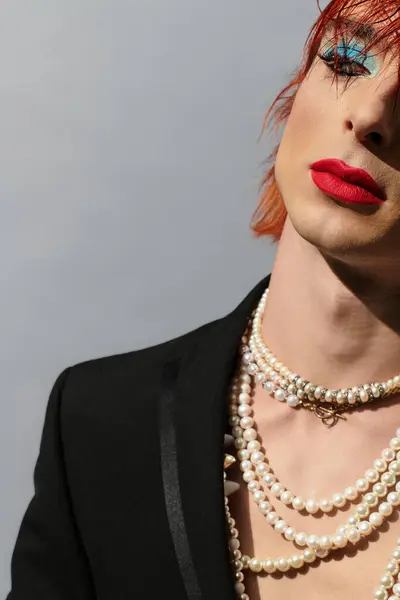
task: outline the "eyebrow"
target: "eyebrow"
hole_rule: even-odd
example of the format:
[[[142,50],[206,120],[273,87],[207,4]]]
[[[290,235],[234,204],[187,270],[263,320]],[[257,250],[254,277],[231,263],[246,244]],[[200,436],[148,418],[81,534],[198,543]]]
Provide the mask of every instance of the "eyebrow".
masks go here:
[[[364,23],[358,21],[342,17],[337,20],[347,25],[351,26],[353,35],[368,43],[373,41],[377,36],[377,29],[370,24]],[[333,29],[335,21],[333,20],[328,23],[328,30]]]

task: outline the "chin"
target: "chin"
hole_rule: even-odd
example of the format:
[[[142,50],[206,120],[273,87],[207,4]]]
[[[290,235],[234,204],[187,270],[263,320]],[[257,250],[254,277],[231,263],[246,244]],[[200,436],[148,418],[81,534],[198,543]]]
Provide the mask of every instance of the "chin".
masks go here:
[[[307,200],[307,206],[305,206],[304,197],[290,203],[286,206],[290,222],[295,232],[304,240],[316,248],[323,254],[348,262],[361,256],[365,258],[366,250],[370,252],[377,236],[373,234],[373,228],[367,226],[366,217],[353,211],[346,206],[341,206],[332,199],[325,196],[322,200],[314,194],[309,194]]]

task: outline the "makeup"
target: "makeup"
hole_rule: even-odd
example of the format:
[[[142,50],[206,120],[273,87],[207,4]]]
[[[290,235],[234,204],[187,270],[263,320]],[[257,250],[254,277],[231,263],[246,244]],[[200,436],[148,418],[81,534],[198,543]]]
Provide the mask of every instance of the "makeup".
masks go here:
[[[332,158],[327,158],[315,162],[310,165],[312,180],[319,189],[328,195],[348,203],[371,204],[379,204],[384,202],[385,197],[383,191],[375,180],[364,169],[352,167],[341,160]]]

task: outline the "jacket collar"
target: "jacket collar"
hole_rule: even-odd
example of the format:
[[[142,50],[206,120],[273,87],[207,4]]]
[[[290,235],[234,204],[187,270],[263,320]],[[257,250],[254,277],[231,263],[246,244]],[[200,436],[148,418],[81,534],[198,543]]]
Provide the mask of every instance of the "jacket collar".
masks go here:
[[[249,318],[270,281],[270,274],[259,282],[236,308],[226,316],[205,326],[194,338],[195,342],[189,345],[182,359],[174,359],[165,366],[162,389],[159,406],[159,420],[161,447],[161,462],[166,508],[171,533],[188,600],[235,600],[232,571],[230,567],[225,520],[223,477],[224,434],[227,426],[226,395],[234,369],[238,348]]]

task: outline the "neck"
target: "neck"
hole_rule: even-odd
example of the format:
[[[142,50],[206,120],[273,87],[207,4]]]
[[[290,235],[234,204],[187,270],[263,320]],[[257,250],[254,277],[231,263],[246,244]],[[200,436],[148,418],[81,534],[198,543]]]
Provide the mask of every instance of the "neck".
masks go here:
[[[284,229],[277,251],[271,277],[270,286],[262,327],[264,341],[279,361],[305,379],[328,388],[350,387],[376,381],[383,381],[400,373],[400,283],[385,282],[369,273],[362,273],[333,261],[328,261],[317,248],[299,236],[287,217]]]

